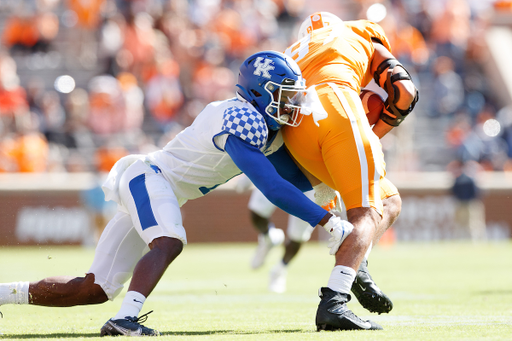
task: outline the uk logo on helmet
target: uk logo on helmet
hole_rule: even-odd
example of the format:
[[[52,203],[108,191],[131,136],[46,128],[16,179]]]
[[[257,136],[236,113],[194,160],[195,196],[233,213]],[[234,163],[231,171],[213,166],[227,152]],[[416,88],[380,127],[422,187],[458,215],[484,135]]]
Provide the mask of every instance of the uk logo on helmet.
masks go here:
[[[272,60],[261,57],[257,57],[256,61],[254,63],[255,69],[253,73],[254,75],[258,76],[262,76],[266,78],[271,78],[269,71],[274,70],[275,68],[272,64],[271,66]]]

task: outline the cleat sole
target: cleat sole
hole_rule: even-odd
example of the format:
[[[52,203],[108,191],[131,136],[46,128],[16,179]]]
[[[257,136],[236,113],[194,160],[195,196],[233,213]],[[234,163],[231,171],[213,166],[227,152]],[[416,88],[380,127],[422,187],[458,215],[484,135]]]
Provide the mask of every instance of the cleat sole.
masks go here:
[[[376,297],[373,295],[363,294],[357,297],[356,297],[360,304],[371,313],[378,313],[379,315],[383,313],[388,313],[392,310],[393,306],[390,300],[387,300],[383,297]]]

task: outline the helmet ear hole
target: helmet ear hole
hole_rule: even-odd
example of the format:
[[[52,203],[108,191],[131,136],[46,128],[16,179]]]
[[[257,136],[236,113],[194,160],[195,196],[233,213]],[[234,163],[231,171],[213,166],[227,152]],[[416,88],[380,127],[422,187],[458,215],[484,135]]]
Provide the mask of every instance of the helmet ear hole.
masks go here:
[[[252,94],[256,97],[261,97],[262,95],[260,93],[253,89],[251,89]]]

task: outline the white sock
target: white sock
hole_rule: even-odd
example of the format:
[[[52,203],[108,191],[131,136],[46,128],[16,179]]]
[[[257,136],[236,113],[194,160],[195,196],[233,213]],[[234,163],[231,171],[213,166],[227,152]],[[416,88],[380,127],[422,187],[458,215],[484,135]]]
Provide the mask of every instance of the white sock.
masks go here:
[[[7,304],[29,304],[28,300],[29,294],[28,292],[29,288],[29,282],[13,282],[11,283],[4,283],[0,284],[0,305]]]
[[[124,299],[120,309],[113,319],[123,319],[128,316],[133,317],[137,317],[141,310],[146,298],[145,296],[137,292],[133,291],[128,291]]]
[[[335,291],[345,293],[350,293],[352,285],[356,275],[356,271],[349,267],[339,265],[335,266],[331,273],[330,277],[328,281],[327,287]]]
[[[287,267],[288,264],[286,264],[282,261],[284,260],[279,260],[281,261],[278,261],[274,267],[274,269],[282,269],[286,271]]]
[[[363,261],[367,261],[367,260],[372,249],[372,247],[373,243],[371,242],[366,253],[365,254]]]

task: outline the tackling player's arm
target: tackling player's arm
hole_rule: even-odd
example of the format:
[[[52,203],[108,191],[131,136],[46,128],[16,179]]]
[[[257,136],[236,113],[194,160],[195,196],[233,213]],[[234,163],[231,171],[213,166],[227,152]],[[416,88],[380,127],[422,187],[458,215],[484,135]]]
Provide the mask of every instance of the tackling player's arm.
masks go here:
[[[302,167],[286,149],[284,144],[278,151],[266,157],[273,164],[280,176],[291,183],[303,192],[312,190],[314,186],[320,183],[320,181]]]
[[[312,226],[323,225],[331,218],[332,214],[327,212],[319,206],[315,204],[309,199],[296,187],[281,177],[274,166],[267,158],[257,147],[250,144],[235,136],[231,135],[227,138],[225,149],[237,166],[268,199],[274,204],[286,212],[306,221]]]
[[[389,50],[380,43],[378,39],[374,39],[373,43],[375,51],[371,66],[371,73],[378,84],[381,87],[388,93],[388,98],[385,103],[385,108],[380,120],[375,125],[373,130],[376,135],[381,138],[402,122],[413,109],[419,98],[418,92],[407,70],[400,64]]]
[[[335,255],[342,243],[354,228],[352,224],[328,212],[314,203],[308,198],[302,194],[300,190],[280,176],[272,164],[262,152],[256,147],[231,134],[227,139],[225,149],[239,169],[246,174],[253,183],[272,203],[286,212],[295,216],[307,222],[312,226],[321,225],[332,236],[329,240],[328,247],[331,255]]]
[[[314,189],[315,191],[315,203],[317,204],[327,211],[329,211],[336,207],[336,192],[324,184],[318,179],[298,163],[283,145],[278,151],[266,157],[273,164],[280,176],[291,183],[300,190],[304,192]]]

